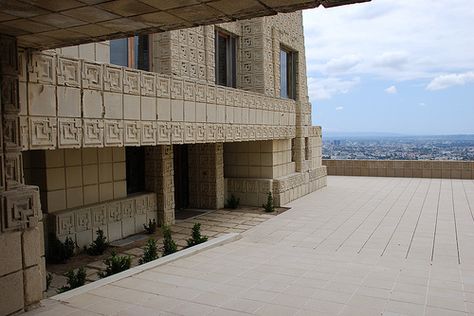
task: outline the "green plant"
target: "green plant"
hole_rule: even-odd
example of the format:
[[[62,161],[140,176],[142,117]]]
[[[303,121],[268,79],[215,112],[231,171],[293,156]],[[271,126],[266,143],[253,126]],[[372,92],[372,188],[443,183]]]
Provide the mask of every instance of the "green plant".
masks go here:
[[[270,192],[268,192],[267,198],[267,202],[261,206],[264,208],[265,212],[273,212],[275,209],[273,204],[273,200],[272,193]]]
[[[75,242],[68,235],[64,242],[60,241],[54,233],[50,233],[49,237],[48,254],[47,258],[49,263],[64,263],[73,256],[76,248]]]
[[[153,222],[150,218],[148,225],[147,224],[143,224],[143,226],[147,234],[153,234],[155,233],[157,228],[157,224],[155,219],[153,219]]]
[[[150,238],[147,242],[144,249],[144,253],[142,257],[138,260],[140,265],[154,260],[158,259],[158,253],[156,241],[154,238]]]
[[[201,225],[200,223],[195,223],[192,229],[192,233],[191,238],[187,240],[187,246],[190,247],[207,241],[209,237],[201,235],[200,229]]]
[[[53,279],[53,275],[50,273],[49,272],[46,276],[46,291],[48,291],[52,282]]]
[[[80,267],[77,271],[78,272],[74,272],[74,270],[71,270],[65,273],[65,275],[67,278],[67,285],[62,287],[58,289],[58,293],[62,293],[81,286],[85,284],[86,275],[86,271],[84,267]]]
[[[104,233],[102,229],[98,229],[96,232],[97,235],[95,240],[88,246],[90,247],[86,247],[86,252],[90,255],[96,256],[101,255],[104,253],[108,246],[107,238],[104,235]]]
[[[104,278],[106,277],[126,270],[130,268],[131,264],[131,257],[129,256],[119,256],[114,252],[116,251],[112,251],[111,256],[103,261],[106,266],[106,267],[105,271],[101,271],[97,273],[100,278]]]
[[[226,204],[225,207],[228,208],[237,209],[239,206],[240,202],[240,198],[236,198],[232,193],[231,196],[231,197],[226,200]]]
[[[172,238],[170,228],[167,226],[163,226],[163,238],[164,236],[163,244],[164,248],[163,249],[163,256],[164,256],[177,252],[177,248],[176,244]]]

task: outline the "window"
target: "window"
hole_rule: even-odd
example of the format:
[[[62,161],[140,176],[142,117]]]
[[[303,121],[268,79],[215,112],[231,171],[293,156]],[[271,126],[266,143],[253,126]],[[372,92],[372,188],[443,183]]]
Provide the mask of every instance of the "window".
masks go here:
[[[280,97],[285,98],[296,99],[296,52],[291,51],[281,47],[280,54]]]
[[[309,138],[307,137],[305,137],[305,160],[310,160],[310,149]]]
[[[110,60],[111,64],[134,68],[142,70],[149,71],[150,69],[150,58],[149,39],[148,34],[144,36],[135,36],[130,38],[126,38],[114,40],[110,40]]]
[[[216,31],[215,38],[215,70],[216,84],[231,87],[236,87],[236,37],[224,32],[220,31]]]

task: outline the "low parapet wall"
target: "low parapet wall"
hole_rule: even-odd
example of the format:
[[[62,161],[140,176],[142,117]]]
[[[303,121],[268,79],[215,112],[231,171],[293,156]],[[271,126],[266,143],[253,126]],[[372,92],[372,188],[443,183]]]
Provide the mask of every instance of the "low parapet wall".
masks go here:
[[[474,179],[474,161],[433,161],[421,160],[419,161],[411,160],[323,160],[323,165],[327,166],[327,175],[355,176],[367,176],[390,177],[404,177],[427,178],[469,179]]]

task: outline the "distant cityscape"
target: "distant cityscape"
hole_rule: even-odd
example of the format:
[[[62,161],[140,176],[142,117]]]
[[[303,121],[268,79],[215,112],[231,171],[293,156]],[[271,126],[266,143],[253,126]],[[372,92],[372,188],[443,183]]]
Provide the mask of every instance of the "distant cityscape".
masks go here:
[[[474,160],[474,135],[457,135],[435,136],[396,136],[364,135],[347,135],[331,136],[323,137],[323,159],[393,160],[457,160],[459,161]]]

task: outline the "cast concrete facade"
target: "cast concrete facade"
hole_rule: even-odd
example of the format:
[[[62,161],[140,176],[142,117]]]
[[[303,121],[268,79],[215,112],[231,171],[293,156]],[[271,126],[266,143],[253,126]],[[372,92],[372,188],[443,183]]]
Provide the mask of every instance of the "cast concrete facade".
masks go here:
[[[2,84],[13,89],[2,89],[3,142],[2,147],[2,233],[0,237],[6,240],[0,246],[16,252],[0,270],[3,315],[18,311],[38,301],[42,296],[45,278],[43,236],[53,232],[62,240],[69,236],[81,247],[91,242],[97,229],[102,228],[110,241],[138,233],[148,220],[157,219],[160,224],[174,223],[177,202],[191,208],[217,209],[224,207],[225,199],[233,195],[240,198],[242,204],[260,206],[265,202],[269,191],[273,193],[275,206],[283,205],[326,185],[326,168],[321,161],[321,127],[311,126],[311,107],[307,92],[304,40],[301,11],[248,20],[169,31],[150,35],[151,53],[151,72],[110,64],[110,50],[108,41],[44,51],[36,51],[18,46],[14,38],[4,37],[1,74]],[[215,30],[220,30],[236,39],[236,88],[216,84]],[[138,192],[128,193],[127,164],[131,163],[127,157],[127,147],[143,147],[143,188]],[[294,98],[281,98],[280,57],[282,47],[294,54]],[[21,295],[11,299],[4,293],[15,281],[23,285]],[[31,252],[32,240],[42,245]],[[185,195],[183,202],[174,200]]]
[[[323,160],[323,164],[327,167],[327,171],[328,175],[363,176],[396,177],[423,178],[463,179],[474,179],[474,162],[470,161],[444,161],[424,160],[414,161],[392,160]]]

